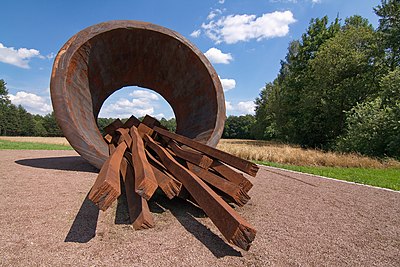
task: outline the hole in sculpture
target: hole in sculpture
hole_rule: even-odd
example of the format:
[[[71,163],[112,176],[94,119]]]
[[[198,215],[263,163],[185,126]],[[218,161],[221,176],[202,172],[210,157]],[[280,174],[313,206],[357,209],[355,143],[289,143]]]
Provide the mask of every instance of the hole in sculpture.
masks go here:
[[[141,120],[146,114],[156,118],[161,121],[161,123],[169,129],[175,131],[176,127],[175,114],[168,102],[159,94],[152,90],[136,86],[128,86],[122,88],[115,92],[109,97],[106,100],[103,104],[99,114],[98,123],[100,131],[106,126],[114,120],[118,118],[124,121],[132,115]]]

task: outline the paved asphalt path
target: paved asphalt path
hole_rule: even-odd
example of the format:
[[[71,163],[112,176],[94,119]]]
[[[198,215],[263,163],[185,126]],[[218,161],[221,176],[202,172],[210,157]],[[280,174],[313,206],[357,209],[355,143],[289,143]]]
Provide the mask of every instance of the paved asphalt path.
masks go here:
[[[257,229],[257,237],[248,253],[226,243],[216,228],[200,209],[189,203],[178,199],[170,201],[158,193],[149,204],[156,223],[156,228],[135,232],[127,222],[126,206],[121,200],[106,212],[100,212],[86,197],[97,175],[96,171],[73,151],[14,151],[0,150],[0,266],[300,266],[400,266],[400,193],[265,167],[261,168],[257,177],[249,179],[255,184],[249,194],[252,198],[247,205],[236,210]]]

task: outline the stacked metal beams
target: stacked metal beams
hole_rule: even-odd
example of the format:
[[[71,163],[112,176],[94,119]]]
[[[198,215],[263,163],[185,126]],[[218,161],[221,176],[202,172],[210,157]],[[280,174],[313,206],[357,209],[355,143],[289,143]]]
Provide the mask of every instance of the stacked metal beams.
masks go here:
[[[254,177],[259,169],[257,165],[191,139],[168,131],[155,119],[147,115],[141,122],[133,116],[123,124],[119,119],[105,128],[106,134],[104,138],[108,144],[110,156],[104,164],[89,194],[89,198],[104,212],[121,194],[121,188],[120,181],[124,181],[130,220],[135,229],[143,229],[155,226],[147,203],[158,187],[162,190],[169,199],[184,196],[200,207],[218,228],[227,241],[245,250],[249,249],[256,233],[255,229],[227,203],[234,203],[239,206],[245,205],[250,198],[248,193],[253,184],[241,173],[236,171],[230,167],[233,167]]]

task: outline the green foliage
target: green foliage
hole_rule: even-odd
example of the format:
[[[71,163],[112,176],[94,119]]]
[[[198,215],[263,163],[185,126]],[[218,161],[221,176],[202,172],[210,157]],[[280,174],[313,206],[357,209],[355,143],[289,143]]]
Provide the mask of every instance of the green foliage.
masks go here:
[[[346,25],[341,32],[337,33],[334,37],[328,40],[321,46],[314,59],[309,62],[311,69],[311,82],[308,87],[311,91],[303,95],[302,100],[300,103],[300,110],[303,115],[303,124],[308,130],[304,131],[304,135],[311,139],[306,145],[317,146],[319,145],[324,146],[328,145],[345,130],[346,112],[359,103],[375,97],[378,91],[378,79],[380,71],[379,65],[376,65],[374,61],[378,54],[377,43],[373,29],[364,23],[359,26]]]
[[[382,89],[379,97],[371,101],[358,104],[349,113],[347,120],[347,130],[345,134],[337,140],[337,148],[342,151],[355,151],[366,155],[375,156],[386,156],[400,158],[400,100],[399,96],[400,88],[400,68],[398,68],[389,73],[382,79],[381,84]]]
[[[252,139],[254,138],[252,134],[252,128],[255,122],[255,117],[252,115],[246,115],[242,116],[229,116],[226,121],[225,124],[223,133],[222,138],[237,139]]]
[[[172,118],[168,120],[164,118],[163,117],[160,121],[161,125],[167,128],[169,131],[174,132],[176,131],[176,119],[174,118]]]
[[[400,32],[400,1],[396,0],[381,0],[381,4],[374,8],[375,13],[380,17],[379,22],[378,32],[380,39],[381,46],[385,49],[386,53],[386,60],[387,64],[392,71],[396,66],[400,66],[400,44],[399,40]]]
[[[47,133],[47,136],[54,137],[59,137],[63,136],[63,134],[60,128],[59,128],[55,118],[54,112],[53,112],[49,114],[48,114],[43,117],[43,126],[45,129]]]

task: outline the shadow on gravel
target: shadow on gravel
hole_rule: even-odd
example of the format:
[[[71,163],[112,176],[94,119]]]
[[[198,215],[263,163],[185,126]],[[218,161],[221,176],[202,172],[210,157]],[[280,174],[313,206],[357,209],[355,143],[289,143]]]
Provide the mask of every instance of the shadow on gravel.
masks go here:
[[[15,161],[15,163],[22,165],[27,166],[38,168],[49,169],[53,169],[70,171],[74,171],[89,172],[96,173],[99,171],[80,156],[68,156],[66,157],[54,157],[44,158],[24,159]]]
[[[88,199],[88,194],[85,199],[64,241],[65,242],[71,242],[84,243],[88,242],[95,237],[99,213],[99,209],[93,202]]]
[[[203,224],[199,222],[196,218],[203,218],[207,217],[202,210],[184,199],[175,198],[171,200],[160,194],[155,194],[149,203],[150,212],[161,213],[168,209],[177,219],[185,229],[201,242],[212,252],[215,257],[220,258],[227,256],[235,256],[242,257],[241,253],[230,246],[225,241],[215,234]]]

